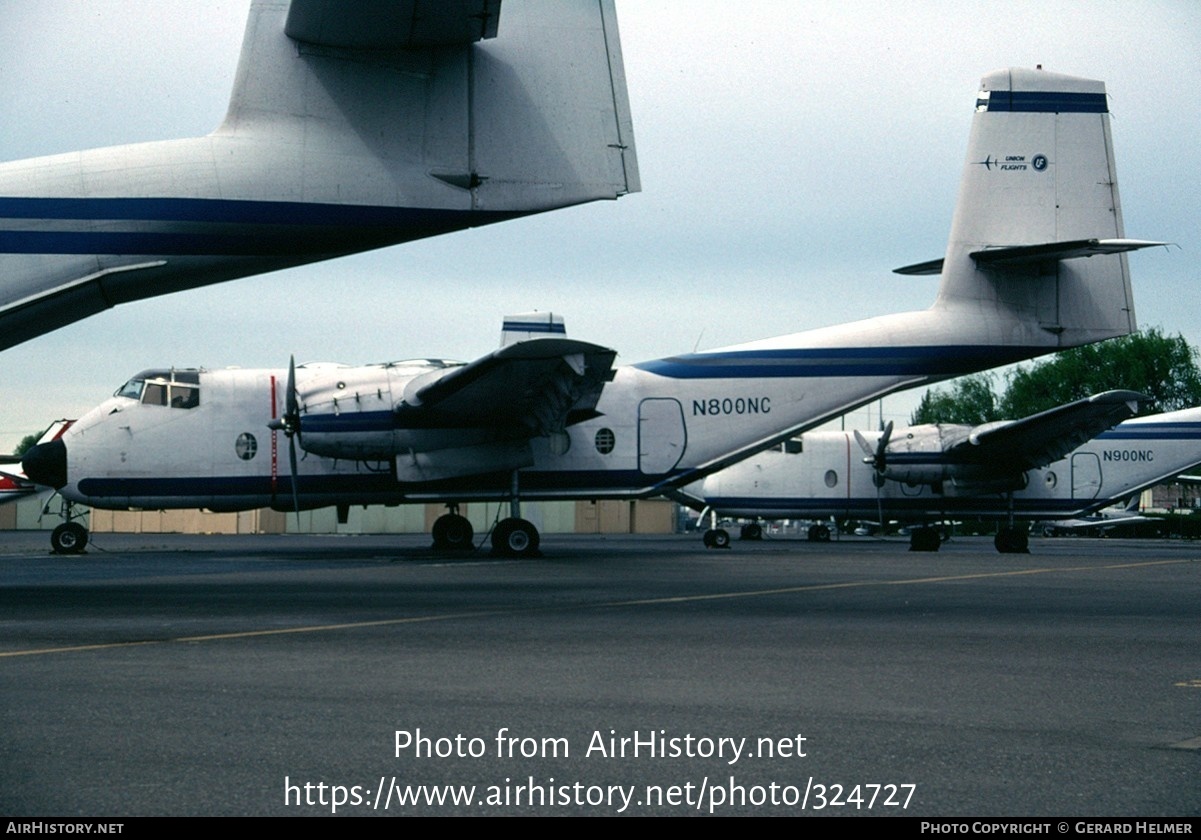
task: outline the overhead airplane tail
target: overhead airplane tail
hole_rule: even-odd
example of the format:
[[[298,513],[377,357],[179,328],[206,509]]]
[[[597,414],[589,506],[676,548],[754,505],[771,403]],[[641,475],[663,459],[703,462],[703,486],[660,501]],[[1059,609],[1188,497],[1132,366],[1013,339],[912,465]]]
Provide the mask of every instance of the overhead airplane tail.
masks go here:
[[[228,113],[218,135],[266,139],[294,154],[301,174],[316,178],[326,195],[314,195],[303,177],[295,185],[308,201],[345,202],[348,187],[359,203],[515,213],[535,212],[602,198],[614,198],[639,189],[630,114],[613,0],[524,0],[506,3],[501,0],[409,0],[375,4],[348,15],[346,4],[332,0],[254,0]],[[338,184],[317,172],[330,165],[339,170]]]
[[[640,185],[613,0],[503,0],[471,0],[253,0],[229,108],[221,127],[206,137],[145,143],[0,164],[0,350],[121,303],[634,192]]]
[[[1034,323],[1061,348],[1132,333],[1137,327],[1125,252],[1157,243],[1125,240],[1111,138],[1107,96],[1102,82],[1043,71],[1012,68],[987,74],[982,81],[945,259],[897,270],[901,273],[942,273],[937,307],[990,308],[1026,324]]]

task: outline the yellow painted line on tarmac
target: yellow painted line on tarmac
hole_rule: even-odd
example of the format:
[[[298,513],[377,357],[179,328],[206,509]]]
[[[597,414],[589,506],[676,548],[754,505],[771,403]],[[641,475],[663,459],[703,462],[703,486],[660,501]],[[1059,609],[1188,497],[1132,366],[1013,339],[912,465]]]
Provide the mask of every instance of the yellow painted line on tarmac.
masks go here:
[[[632,600],[593,605],[595,607],[606,607],[663,604],[750,597],[878,586],[903,586],[1052,573],[1108,570],[1194,563],[1191,559],[1112,564],[1101,566],[1053,567],[893,580],[872,580],[825,584],[818,584],[760,590],[749,590],[701,595]]]
[[[522,608],[484,610],[390,619],[199,635],[162,639],[140,640],[10,651],[0,651],[0,659],[63,653],[95,651],[161,644],[198,643],[305,633],[314,633],[487,617],[499,615],[515,615],[562,611],[566,609],[600,609],[636,606],[666,605],[824,591],[887,586],[906,586],[1054,573],[1128,569],[1192,563],[1193,559],[1182,559],[1070,567],[1052,567],[892,580],[872,580],[693,595],[614,601],[591,604],[568,604]]]

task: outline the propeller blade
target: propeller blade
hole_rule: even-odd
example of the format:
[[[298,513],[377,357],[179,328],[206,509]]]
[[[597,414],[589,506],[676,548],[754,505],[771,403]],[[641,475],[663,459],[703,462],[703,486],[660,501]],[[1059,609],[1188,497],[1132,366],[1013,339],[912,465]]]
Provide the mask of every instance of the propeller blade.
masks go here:
[[[870,463],[874,461],[876,454],[874,449],[858,429],[854,429],[853,432],[854,437],[867,456],[865,462]]]
[[[294,436],[289,436],[289,457],[291,473],[291,484],[294,507],[298,532],[300,529],[300,511],[298,466],[298,462],[296,450],[296,441]]]
[[[894,425],[890,420],[884,428],[877,447],[874,458],[875,467],[879,473],[883,473],[886,468],[886,451],[893,431]]]
[[[285,416],[295,423],[293,431],[299,431],[299,410],[296,387],[294,355],[290,356],[287,386]]]

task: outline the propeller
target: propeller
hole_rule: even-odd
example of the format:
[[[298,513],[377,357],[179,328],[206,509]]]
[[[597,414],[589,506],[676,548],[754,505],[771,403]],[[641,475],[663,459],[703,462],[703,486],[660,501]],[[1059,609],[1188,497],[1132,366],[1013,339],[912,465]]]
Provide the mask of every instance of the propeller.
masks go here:
[[[272,430],[283,431],[289,442],[290,481],[298,529],[300,522],[299,516],[300,508],[298,485],[298,472],[297,443],[301,436],[300,409],[296,384],[294,355],[290,357],[286,389],[285,410],[282,417],[272,420],[268,425]]]
[[[889,421],[884,427],[874,450],[860,431],[854,429],[854,435],[857,441],[868,457],[863,458],[864,463],[874,466],[875,474],[871,477],[876,490],[879,525],[882,533],[885,527],[882,505],[882,489],[886,467],[886,450],[892,434],[894,426],[893,421]]]
[[[869,443],[859,430],[854,430],[854,435],[857,441],[868,457],[863,458],[864,463],[872,465],[878,474],[883,474],[886,468],[886,452],[894,427],[893,421],[889,421],[884,427],[875,449]]]

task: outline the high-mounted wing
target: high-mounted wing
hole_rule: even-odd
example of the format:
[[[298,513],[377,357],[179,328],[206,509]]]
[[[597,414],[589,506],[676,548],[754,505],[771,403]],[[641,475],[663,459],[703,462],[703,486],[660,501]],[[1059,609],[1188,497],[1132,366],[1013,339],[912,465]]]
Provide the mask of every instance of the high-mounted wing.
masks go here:
[[[1022,419],[978,426],[970,432],[965,440],[950,448],[947,453],[950,459],[961,462],[1001,464],[1022,470],[1045,466],[1064,457],[1074,449],[1137,413],[1139,402],[1149,398],[1132,391],[1113,390],[1069,403]]]
[[[405,388],[402,402],[396,407],[396,419],[400,426],[483,427],[522,437],[545,436],[562,430],[572,423],[592,416],[604,384],[611,380],[616,352],[598,345],[569,339],[549,338],[513,343],[465,366],[434,372],[412,380]]]

